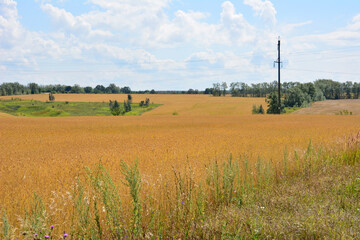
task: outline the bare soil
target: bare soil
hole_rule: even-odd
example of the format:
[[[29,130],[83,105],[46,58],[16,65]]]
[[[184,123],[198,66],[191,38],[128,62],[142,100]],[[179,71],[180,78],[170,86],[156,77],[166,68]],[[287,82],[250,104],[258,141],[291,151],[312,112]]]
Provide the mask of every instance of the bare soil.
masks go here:
[[[292,114],[317,115],[332,115],[339,114],[340,111],[347,110],[349,113],[352,112],[352,115],[360,115],[360,99],[347,99],[345,100],[329,100],[318,102],[313,103],[312,107],[304,108],[301,109],[293,112]]]

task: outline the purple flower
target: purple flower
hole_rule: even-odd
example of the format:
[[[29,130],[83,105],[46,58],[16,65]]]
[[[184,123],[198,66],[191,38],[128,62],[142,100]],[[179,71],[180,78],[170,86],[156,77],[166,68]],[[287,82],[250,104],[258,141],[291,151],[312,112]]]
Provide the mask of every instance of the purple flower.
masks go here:
[[[52,225],[50,226],[51,230],[54,228],[54,225]]]
[[[48,235],[43,236],[46,238],[44,239],[47,239],[51,237]]]
[[[68,238],[68,234],[64,231],[63,239],[64,237],[64,240],[67,236]]]
[[[37,237],[39,235],[36,233],[35,232],[34,237]]]

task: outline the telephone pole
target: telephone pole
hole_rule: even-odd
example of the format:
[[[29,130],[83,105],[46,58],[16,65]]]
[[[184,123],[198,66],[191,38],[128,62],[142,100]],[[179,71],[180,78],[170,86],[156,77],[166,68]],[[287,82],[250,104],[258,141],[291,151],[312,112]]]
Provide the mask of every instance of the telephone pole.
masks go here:
[[[273,63],[275,63],[279,64],[278,65],[278,114],[281,114],[281,90],[280,73],[281,66],[280,51],[280,36],[278,39],[278,60]]]

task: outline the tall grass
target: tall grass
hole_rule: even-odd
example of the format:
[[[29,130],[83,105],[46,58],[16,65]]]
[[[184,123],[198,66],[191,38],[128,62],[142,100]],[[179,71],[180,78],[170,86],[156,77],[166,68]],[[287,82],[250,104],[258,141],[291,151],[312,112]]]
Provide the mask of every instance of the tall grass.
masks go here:
[[[143,194],[144,188],[137,160],[130,166],[123,161],[119,164],[122,174],[122,184],[127,187],[132,200],[128,203],[122,199],[124,194],[113,180],[101,162],[92,167],[86,168],[86,174],[75,182],[71,200],[73,208],[71,227],[67,229],[56,230],[58,235],[53,234],[49,216],[40,198],[35,194],[30,210],[26,212],[16,229],[9,224],[8,217],[4,211],[1,223],[1,239],[12,239],[16,236],[20,239],[45,239],[45,236],[50,236],[54,239],[67,237],[61,232],[66,231],[71,239],[235,239],[360,239],[360,200],[360,149],[359,145],[360,133],[345,140],[341,149],[332,150],[313,147],[310,141],[305,152],[301,154],[296,151],[290,155],[285,148],[283,161],[276,161],[276,165],[269,161],[264,161],[259,157],[255,164],[250,164],[246,157],[235,159],[231,156],[222,163],[216,161],[206,166],[206,175],[203,179],[195,180],[193,169],[189,165],[183,172],[173,169],[173,180],[158,185],[158,191],[150,195]]]

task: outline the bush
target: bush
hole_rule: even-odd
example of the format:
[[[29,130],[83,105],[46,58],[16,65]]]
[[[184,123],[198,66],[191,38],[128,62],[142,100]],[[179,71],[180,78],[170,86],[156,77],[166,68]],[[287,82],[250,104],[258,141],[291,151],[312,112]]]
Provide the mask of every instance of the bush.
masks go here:
[[[117,101],[116,99],[113,103],[110,99],[109,107],[110,107],[111,114],[115,116],[124,115],[125,113],[124,109],[121,107]]]
[[[49,93],[49,101],[55,101],[55,95],[54,97],[53,93]]]
[[[252,111],[253,114],[265,114],[264,108],[263,108],[261,104],[258,108],[254,103]]]

